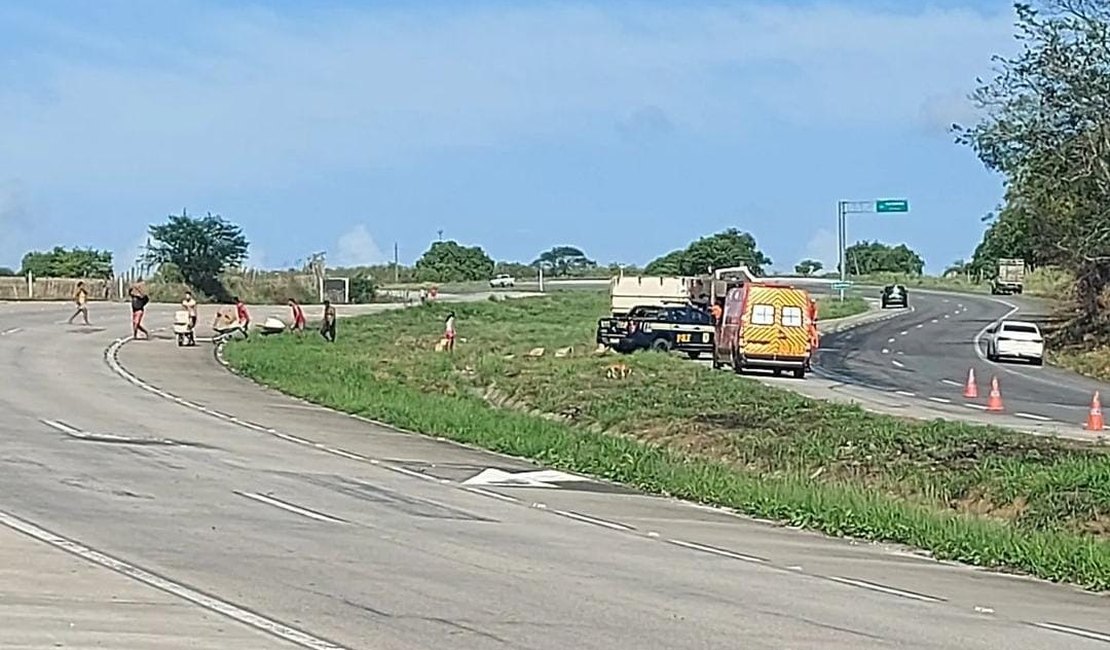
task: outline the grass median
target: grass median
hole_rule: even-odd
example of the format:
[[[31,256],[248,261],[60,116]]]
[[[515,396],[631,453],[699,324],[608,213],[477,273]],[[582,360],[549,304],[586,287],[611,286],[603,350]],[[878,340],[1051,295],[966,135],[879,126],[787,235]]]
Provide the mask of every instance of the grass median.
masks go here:
[[[437,304],[340,322],[339,342],[329,346],[317,336],[256,338],[231,343],[224,353],[232,367],[263,384],[309,400],[427,434],[433,434],[673,496],[723,506],[836,535],[904,543],[930,551],[941,558],[1012,570],[1101,590],[1110,587],[1110,465],[1106,449],[947,421],[920,422],[870,414],[856,407],[815,400],[673,356],[647,352],[621,357],[593,355],[595,320],[608,309],[603,294],[567,293],[547,297],[465,304]],[[433,352],[448,309],[457,312],[460,341],[454,354]],[[620,359],[633,370],[625,380],[607,379],[605,369]],[[527,356],[536,347],[546,348],[541,358]]]

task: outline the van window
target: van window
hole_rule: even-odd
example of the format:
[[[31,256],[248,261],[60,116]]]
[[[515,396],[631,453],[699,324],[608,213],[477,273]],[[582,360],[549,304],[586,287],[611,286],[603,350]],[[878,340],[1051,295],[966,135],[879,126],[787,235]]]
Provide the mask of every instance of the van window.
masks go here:
[[[803,324],[803,313],[801,307],[791,306],[784,306],[782,309],[782,325],[788,327],[801,327]]]
[[[770,325],[774,324],[774,306],[765,304],[757,304],[753,305],[751,323],[757,325]]]

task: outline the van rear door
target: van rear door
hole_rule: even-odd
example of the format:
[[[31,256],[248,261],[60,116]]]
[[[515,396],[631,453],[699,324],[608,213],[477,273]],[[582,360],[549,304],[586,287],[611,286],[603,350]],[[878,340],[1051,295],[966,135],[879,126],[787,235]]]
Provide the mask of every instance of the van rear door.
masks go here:
[[[809,307],[808,297],[802,291],[795,289],[782,289],[778,297],[779,311],[778,326],[775,356],[789,358],[800,358],[805,356],[810,352],[811,336],[807,322],[806,311]]]
[[[779,330],[775,300],[776,289],[772,287],[749,286],[744,307],[746,315],[740,335],[741,345],[746,356],[772,356],[776,353]]]

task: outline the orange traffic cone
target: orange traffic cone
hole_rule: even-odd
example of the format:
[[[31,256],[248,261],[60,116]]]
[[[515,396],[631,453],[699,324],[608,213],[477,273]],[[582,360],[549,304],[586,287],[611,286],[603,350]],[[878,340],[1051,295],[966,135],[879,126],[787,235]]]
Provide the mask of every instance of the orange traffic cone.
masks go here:
[[[1100,394],[1097,390],[1094,394],[1090,408],[1086,426],[1086,430],[1097,431],[1104,429],[1104,422],[1101,407],[1100,398]]]
[[[970,399],[979,397],[978,396],[977,384],[975,378],[974,369],[970,367],[964,391],[963,396]]]
[[[988,400],[987,411],[996,412],[1000,412],[1004,410],[997,377],[992,377],[991,388]]]

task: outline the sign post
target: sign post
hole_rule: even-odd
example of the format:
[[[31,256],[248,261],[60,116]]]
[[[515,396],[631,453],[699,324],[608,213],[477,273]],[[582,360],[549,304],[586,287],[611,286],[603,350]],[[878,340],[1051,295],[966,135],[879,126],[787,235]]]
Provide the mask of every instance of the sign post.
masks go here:
[[[909,209],[908,199],[879,199],[871,201],[838,201],[838,245],[839,258],[838,263],[840,280],[832,286],[839,291],[839,298],[842,302],[845,297],[845,290],[853,284],[847,280],[846,238],[846,215],[850,214],[873,213],[887,214],[892,213],[907,213]]]

